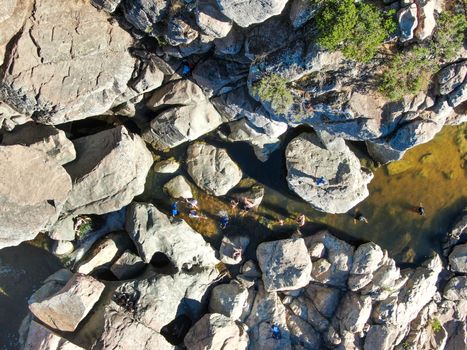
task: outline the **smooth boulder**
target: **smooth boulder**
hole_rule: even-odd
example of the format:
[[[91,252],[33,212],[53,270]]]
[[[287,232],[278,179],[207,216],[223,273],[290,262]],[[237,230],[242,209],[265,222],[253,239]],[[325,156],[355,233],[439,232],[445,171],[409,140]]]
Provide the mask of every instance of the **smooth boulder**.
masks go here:
[[[256,23],[260,23],[273,16],[280,14],[289,0],[254,0],[250,1],[236,0],[217,0],[217,3],[222,13],[242,27],[247,27]]]
[[[190,186],[184,176],[180,175],[173,178],[166,183],[162,188],[173,198],[193,198],[193,194]]]
[[[309,133],[304,133],[293,139],[287,146],[286,151],[287,181],[290,189],[318,210],[329,213],[345,213],[367,197],[369,193],[367,186],[373,177],[372,173],[361,167],[359,160],[355,155],[345,144],[343,138],[325,142],[316,135]]]
[[[226,150],[205,143],[197,142],[189,146],[187,153],[187,160],[188,172],[193,180],[200,188],[213,195],[218,196],[224,195],[238,183],[242,177],[242,172],[235,162],[229,156]]]
[[[93,135],[83,137],[73,141],[77,154],[77,159],[65,166],[73,181],[73,188],[64,209],[65,211],[74,215],[85,214],[102,214],[115,211],[129,204],[135,196],[143,192],[147,174],[153,162],[152,156],[144,142],[138,135],[130,133],[123,125],[115,128],[106,130]]]
[[[33,239],[41,231],[49,228],[56,222],[63,207],[70,193],[72,186],[70,177],[63,167],[44,153],[33,148],[19,145],[0,146],[0,248],[17,245],[24,241]]]

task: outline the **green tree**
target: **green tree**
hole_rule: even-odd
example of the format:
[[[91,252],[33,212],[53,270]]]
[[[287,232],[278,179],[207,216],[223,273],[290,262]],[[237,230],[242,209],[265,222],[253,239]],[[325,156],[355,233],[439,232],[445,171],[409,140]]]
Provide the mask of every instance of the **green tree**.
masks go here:
[[[384,40],[395,30],[397,26],[393,18],[395,13],[392,11],[385,15],[377,8],[374,5],[363,2],[357,4],[352,0],[329,0],[324,3],[322,8],[317,17],[317,25],[319,33],[317,43],[323,47],[330,50],[341,49],[345,57],[354,60],[364,62],[371,60]]]
[[[255,84],[254,84],[252,88],[254,93],[259,96],[260,99],[264,101],[270,102],[272,107],[274,111],[281,114],[287,112],[293,102],[293,98],[292,94],[287,86],[287,80],[279,75],[277,74],[273,74],[265,76]]]
[[[432,50],[434,51],[434,55],[439,59],[448,62],[454,59],[459,49],[463,45],[464,39],[464,35],[467,25],[464,15],[460,14],[455,14],[447,12],[442,12],[437,21],[437,26],[433,38]]]

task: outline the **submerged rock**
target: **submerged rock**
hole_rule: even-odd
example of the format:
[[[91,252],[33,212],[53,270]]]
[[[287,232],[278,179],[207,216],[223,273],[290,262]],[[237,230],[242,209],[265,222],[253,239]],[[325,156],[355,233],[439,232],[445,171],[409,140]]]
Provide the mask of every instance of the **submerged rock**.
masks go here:
[[[105,285],[89,276],[80,274],[75,274],[59,292],[43,300],[36,300],[29,304],[29,308],[36,317],[50,327],[63,331],[74,331],[81,322],[91,310],[95,303],[99,300],[100,296],[104,289]]]
[[[19,145],[0,146],[0,248],[17,245],[24,241],[33,239],[40,231],[48,229],[56,222],[63,207],[70,193],[71,187],[71,179],[63,167],[44,153],[33,148]]]
[[[142,259],[146,262],[149,263],[155,253],[159,252],[165,254],[172,264],[179,269],[190,269],[195,266],[208,266],[213,267],[219,262],[215,256],[216,252],[203,238],[199,233],[195,231],[183,220],[174,220],[170,221],[168,217],[157,209],[154,205],[147,203],[132,203],[128,209],[126,223],[126,230],[134,242]]]
[[[132,77],[136,59],[130,55],[128,47],[132,46],[133,40],[130,34],[120,27],[117,22],[110,21],[106,13],[98,10],[87,1],[59,2],[52,0],[34,1],[34,5],[21,31],[9,44],[15,54],[9,55],[5,63],[5,74],[0,85],[0,95],[13,107],[24,114],[31,116],[37,122],[51,124],[59,124],[100,114],[110,109],[113,103],[127,88],[127,84]],[[19,1],[26,7],[29,1]]]
[[[188,350],[245,350],[248,348],[249,340],[248,334],[244,325],[239,322],[234,321],[223,315],[214,313],[204,315],[189,331],[185,338],[184,343]]]
[[[128,132],[125,127],[121,126],[103,131],[96,134],[77,139],[73,141],[77,154],[77,159],[65,166],[73,181],[73,188],[64,209],[65,211],[74,215],[83,214],[102,214],[118,210],[131,202],[135,196],[143,192],[147,174],[153,162],[153,158],[143,141],[138,135]]]
[[[224,195],[238,183],[242,177],[242,172],[235,162],[229,156],[225,149],[221,149],[205,143],[197,142],[189,146],[187,153],[187,162],[188,172],[193,180],[199,187],[207,192],[216,196]]]
[[[359,160],[350,150],[342,139],[336,139],[329,142],[323,142],[315,134],[303,133],[291,141],[287,146],[286,151],[287,181],[290,189],[296,193],[318,210],[330,213],[345,213],[364,199],[369,195],[367,185],[373,177],[372,173],[361,167]]]
[[[257,248],[257,256],[260,268],[263,273],[263,277],[264,286],[267,291],[282,291],[298,289],[305,286],[309,283],[312,265],[307,248],[303,239],[289,239],[262,243]]]

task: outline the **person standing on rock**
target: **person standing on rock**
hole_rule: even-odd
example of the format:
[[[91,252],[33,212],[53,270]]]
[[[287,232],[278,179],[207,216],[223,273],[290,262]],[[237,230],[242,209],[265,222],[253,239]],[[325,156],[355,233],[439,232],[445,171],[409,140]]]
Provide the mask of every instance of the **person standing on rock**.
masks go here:
[[[173,204],[172,202],[171,216],[174,218],[179,215],[179,212],[177,207],[178,203],[179,202],[174,202]]]
[[[306,218],[304,214],[300,214],[297,218],[296,221],[299,226],[299,227],[303,227],[304,226],[306,222]]]
[[[421,202],[418,208],[417,207],[417,212],[420,216],[424,216],[425,214],[425,208],[424,208],[422,203]]]
[[[225,229],[227,226],[229,222],[229,218],[227,214],[228,213],[222,212],[218,213],[220,214],[219,225],[221,229]]]

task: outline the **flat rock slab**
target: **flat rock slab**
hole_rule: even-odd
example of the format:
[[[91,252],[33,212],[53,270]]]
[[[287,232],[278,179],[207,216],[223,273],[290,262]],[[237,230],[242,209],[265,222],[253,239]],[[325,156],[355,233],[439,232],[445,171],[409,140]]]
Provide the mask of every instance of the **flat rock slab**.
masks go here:
[[[80,274],[75,274],[62,289],[50,297],[40,302],[31,303],[29,306],[30,311],[41,321],[51,327],[58,330],[71,332],[75,330],[79,324],[87,315],[91,310],[94,305],[99,299],[105,287],[104,284],[89,276]]]
[[[308,250],[303,239],[288,239],[261,243],[257,249],[257,256],[260,267],[263,273],[263,280],[265,288],[268,292],[275,291],[282,291],[298,289],[307,285],[310,281],[311,277],[312,263],[308,253]]]
[[[76,345],[70,342],[56,334],[47,328],[40,324],[35,321],[31,321],[26,341],[23,349],[34,350],[84,350],[83,348]]]
[[[65,166],[73,181],[73,187],[65,207],[65,211],[73,215],[86,214],[103,214],[118,210],[130,203],[135,196],[143,192],[147,174],[153,162],[152,156],[144,142],[138,135],[130,133],[123,125],[115,128],[103,131],[93,135],[83,137],[73,141],[77,154],[77,159]]]
[[[44,153],[29,147],[18,145],[0,146],[0,248],[17,245],[24,241],[33,239],[38,233],[54,224],[58,217],[68,197],[72,186],[70,177],[62,166]]]
[[[196,184],[202,189],[213,195],[218,196],[224,195],[240,181],[242,177],[242,172],[235,162],[230,158],[225,149],[221,149],[205,143],[197,142],[189,146],[187,153],[187,160],[188,172]]]
[[[373,177],[372,173],[362,168],[358,159],[355,155],[345,144],[344,139],[336,139],[329,142],[324,141],[314,134],[304,133],[293,139],[287,146],[286,151],[287,181],[289,188],[309,203],[316,209],[328,213],[345,213],[367,197],[369,193],[367,186]]]
[[[127,89],[127,83],[131,79],[136,60],[130,55],[128,48],[132,46],[133,40],[130,34],[120,27],[117,22],[110,21],[106,13],[98,10],[88,1],[67,1],[41,0],[36,2],[20,33],[9,42],[12,52],[5,60],[5,75],[0,86],[0,95],[5,96],[5,101],[26,115],[32,115],[36,121],[49,124],[59,124],[100,114],[108,110],[116,99]]]

